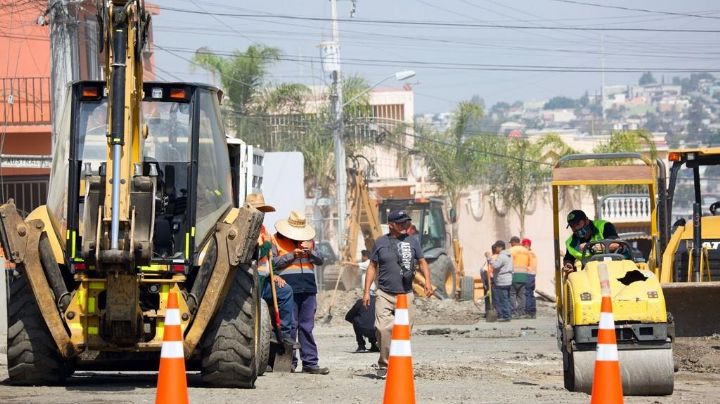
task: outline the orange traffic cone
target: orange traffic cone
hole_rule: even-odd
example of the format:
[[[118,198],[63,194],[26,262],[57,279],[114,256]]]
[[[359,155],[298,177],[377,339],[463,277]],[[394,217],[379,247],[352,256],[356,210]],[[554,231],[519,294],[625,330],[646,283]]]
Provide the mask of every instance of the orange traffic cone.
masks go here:
[[[384,396],[383,404],[415,404],[414,376],[413,372],[410,339],[410,328],[407,295],[403,294],[396,295],[396,305],[387,375]]]
[[[597,342],[597,350],[591,398],[591,404],[623,404],[622,382],[618,354],[613,314],[608,272],[605,264],[599,264],[599,271],[602,300]]]
[[[177,293],[173,291],[169,293],[165,317],[164,335],[161,353],[156,399],[156,404],[170,404],[189,403],[185,367],[185,361],[180,316]]]

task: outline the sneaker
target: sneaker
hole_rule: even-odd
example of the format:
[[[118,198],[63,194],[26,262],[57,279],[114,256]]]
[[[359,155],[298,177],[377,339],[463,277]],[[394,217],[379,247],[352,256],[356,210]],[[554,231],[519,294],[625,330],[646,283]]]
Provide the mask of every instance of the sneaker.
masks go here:
[[[369,350],[369,352],[380,352],[380,351],[379,347],[375,344],[371,345],[371,346]]]
[[[501,318],[496,321],[501,322],[508,322],[512,320],[509,318]]]
[[[355,349],[355,353],[365,353],[369,352],[367,348],[363,346],[358,346],[356,350]]]
[[[387,368],[378,368],[377,373],[377,377],[382,379],[386,379],[387,375]]]
[[[325,375],[329,374],[329,369],[326,367],[320,367],[316,365],[315,366],[311,366],[303,367],[301,372],[305,373],[316,374]]]

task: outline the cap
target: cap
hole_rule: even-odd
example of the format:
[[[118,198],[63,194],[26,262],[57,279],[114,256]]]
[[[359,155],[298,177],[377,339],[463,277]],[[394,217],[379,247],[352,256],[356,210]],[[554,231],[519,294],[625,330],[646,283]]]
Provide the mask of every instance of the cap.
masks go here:
[[[527,238],[523,238],[521,241],[521,243],[523,246],[530,247],[531,245],[531,240]]]
[[[517,236],[512,236],[509,241],[511,243],[520,243],[520,238]]]
[[[411,217],[403,210],[399,209],[398,210],[394,210],[389,213],[388,218],[388,222],[401,223],[408,222],[406,221],[411,221]]]
[[[569,227],[579,222],[579,221],[588,219],[588,218],[584,211],[580,210],[574,210],[569,213],[567,217],[567,221],[568,225],[565,227]]]
[[[492,247],[497,247],[503,249],[505,249],[505,242],[501,240],[497,240],[493,245]]]

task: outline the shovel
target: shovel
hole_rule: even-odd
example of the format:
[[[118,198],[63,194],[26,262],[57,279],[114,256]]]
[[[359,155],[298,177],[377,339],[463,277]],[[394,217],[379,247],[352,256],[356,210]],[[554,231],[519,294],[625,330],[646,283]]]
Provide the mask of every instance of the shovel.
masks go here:
[[[492,300],[492,279],[493,275],[491,270],[487,271],[488,286],[487,284],[488,290],[488,303],[489,303],[486,307],[486,322],[495,322],[498,320],[498,316],[497,312],[494,307]]]
[[[286,343],[282,335],[280,326],[281,322],[277,297],[277,293],[274,278],[274,274],[272,262],[272,250],[271,250],[268,257],[269,269],[269,278],[273,300],[273,305],[275,317],[275,331],[277,342],[274,346],[271,346],[270,358],[269,362],[272,364],[273,372],[292,372],[293,345],[289,343]]]
[[[334,305],[336,296],[340,281],[342,277],[345,266],[341,266],[340,269],[335,285],[331,299],[330,304],[328,308],[328,313],[323,322],[324,325],[327,325],[331,323],[333,317],[331,312],[333,305]]]

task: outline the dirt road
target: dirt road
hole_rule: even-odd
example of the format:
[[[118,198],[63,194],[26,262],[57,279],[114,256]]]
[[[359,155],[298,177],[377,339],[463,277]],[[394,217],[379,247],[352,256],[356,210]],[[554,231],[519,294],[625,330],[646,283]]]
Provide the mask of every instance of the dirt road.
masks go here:
[[[414,331],[412,345],[418,402],[459,403],[588,403],[588,395],[568,392],[563,389],[561,357],[556,347],[552,309],[547,306],[542,308],[540,318],[533,320],[519,320],[508,323],[486,323],[479,319],[479,311],[470,301],[456,306],[423,310],[424,317]],[[384,382],[374,377],[377,354],[354,354],[355,343],[350,324],[343,324],[344,311],[340,308],[334,312],[331,325],[318,325],[316,335],[320,349],[321,364],[331,368],[330,376],[270,373],[258,379],[256,390],[215,389],[203,388],[197,374],[190,374],[189,381],[191,402],[200,403],[377,403],[382,401]],[[13,387],[4,383],[0,385],[0,403],[67,403],[154,402],[155,375],[148,373],[95,373],[79,372],[63,387]],[[626,403],[714,403],[720,396],[720,337],[698,340],[681,340],[676,347],[680,371],[676,374],[675,393],[668,397],[627,397]],[[467,316],[456,316],[453,324],[448,324],[446,311],[460,313],[461,308]],[[6,362],[0,368],[0,380],[7,377]],[[473,318],[473,324],[456,324]]]

